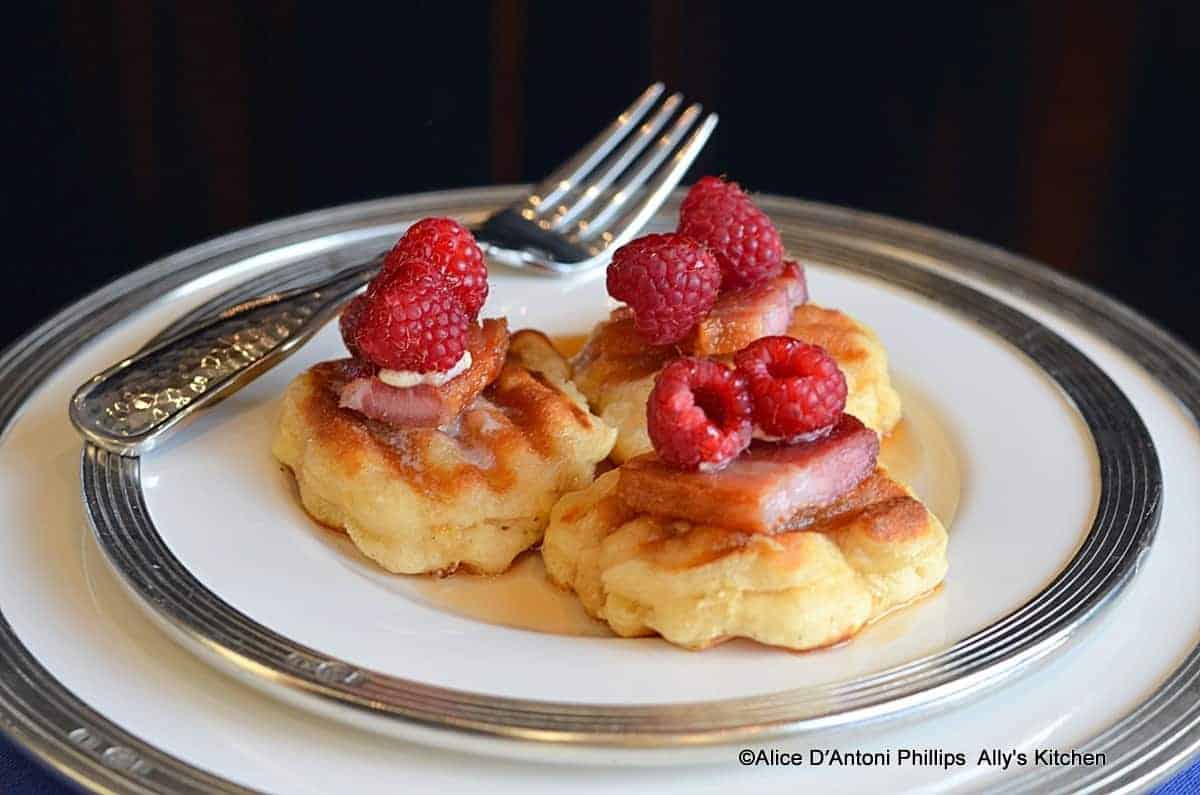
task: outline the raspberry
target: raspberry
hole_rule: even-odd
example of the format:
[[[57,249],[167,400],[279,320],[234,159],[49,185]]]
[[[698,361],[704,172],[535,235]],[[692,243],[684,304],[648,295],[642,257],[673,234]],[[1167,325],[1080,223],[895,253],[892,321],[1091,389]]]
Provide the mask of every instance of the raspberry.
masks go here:
[[[717,470],[734,458],[749,445],[752,433],[752,404],[744,377],[733,369],[714,360],[685,357],[671,362],[658,375],[647,405],[648,432],[653,446],[662,461],[683,469],[709,471]]]
[[[615,252],[607,272],[607,287],[610,295],[627,303],[634,312],[634,327],[644,339],[655,346],[681,341],[710,310],[717,296],[721,279],[721,271],[715,259],[702,245],[677,234],[652,234],[632,241]]]
[[[393,269],[414,258],[428,261],[444,272],[448,284],[472,319],[476,318],[488,294],[488,273],[483,254],[470,231],[451,218],[426,218],[411,226],[385,259],[384,269]]]
[[[707,246],[714,255],[722,271],[722,290],[733,290],[753,286],[779,274],[783,266],[783,248],[780,235],[767,215],[758,208],[736,183],[724,181],[716,177],[704,177],[692,187],[681,205],[678,232]]]
[[[755,423],[764,434],[791,442],[805,441],[828,431],[840,418],[845,407],[847,388],[845,377],[833,359],[823,348],[783,336],[762,337],[735,354],[736,368],[746,377],[753,403]]]
[[[458,362],[466,348],[471,319],[440,273],[432,265],[416,260],[402,260],[395,269],[386,270],[373,280],[367,291],[365,305],[358,317],[356,331],[352,332],[353,346],[361,357],[382,368],[423,372],[448,370]]]
[[[360,295],[352,300],[343,311],[339,319],[339,329],[344,343],[351,356],[357,359],[363,358],[358,346],[356,337],[363,313],[367,305],[366,295]]]
[[[690,188],[680,206],[681,215],[714,198],[724,194],[728,189],[728,184],[724,178],[709,175],[703,177]]]

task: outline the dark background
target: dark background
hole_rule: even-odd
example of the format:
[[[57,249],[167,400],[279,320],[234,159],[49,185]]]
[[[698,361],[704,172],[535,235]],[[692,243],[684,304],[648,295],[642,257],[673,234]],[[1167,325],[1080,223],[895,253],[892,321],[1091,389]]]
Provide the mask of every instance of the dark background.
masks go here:
[[[541,176],[652,80],[660,79],[720,112],[723,120],[696,172],[727,173],[748,187],[854,206],[943,227],[1011,248],[1090,282],[1150,314],[1200,348],[1197,202],[1193,188],[1200,51],[1200,4],[1180,2],[1018,2],[986,7],[966,1],[922,11],[910,4],[823,4],[543,2],[392,4],[382,12],[373,4],[215,1],[181,2],[25,2],[6,9],[4,29],[4,169],[0,184],[5,296],[0,313],[0,347],[66,302],[141,264],[200,240],[270,218],[355,200],[428,189],[527,180]],[[15,789],[42,776],[4,767],[2,780]]]
[[[696,172],[726,173],[749,188],[833,202],[929,223],[1011,248],[1089,281],[1150,314],[1199,347],[1196,204],[1185,164],[1194,146],[1199,16],[1194,3],[1027,2],[988,8],[964,2],[934,11],[846,3],[843,11],[799,4],[547,2],[397,4],[380,14],[372,5],[210,2],[188,4],[72,2],[34,6],[30,20],[10,30],[8,155],[1,206],[11,247],[2,267],[11,287],[0,317],[0,346],[65,302],[140,264],[205,238],[281,215],[367,198],[437,188],[517,181],[540,177],[655,78],[720,112],[723,120]]]

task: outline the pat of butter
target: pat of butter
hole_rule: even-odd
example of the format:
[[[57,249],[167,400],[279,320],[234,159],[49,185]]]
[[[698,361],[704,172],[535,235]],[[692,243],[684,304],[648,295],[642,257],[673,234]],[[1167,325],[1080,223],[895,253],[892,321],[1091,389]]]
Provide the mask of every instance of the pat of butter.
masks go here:
[[[466,371],[472,365],[472,358],[469,351],[464,351],[463,355],[453,367],[446,371],[437,371],[422,373],[413,371],[380,369],[377,376],[379,380],[391,386],[401,388],[409,388],[420,385],[440,386]]]

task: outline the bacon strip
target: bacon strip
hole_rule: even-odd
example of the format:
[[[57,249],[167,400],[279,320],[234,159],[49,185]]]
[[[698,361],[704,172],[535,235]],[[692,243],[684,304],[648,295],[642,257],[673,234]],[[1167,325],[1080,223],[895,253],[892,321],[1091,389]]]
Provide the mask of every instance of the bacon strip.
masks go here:
[[[339,402],[340,407],[349,409],[381,422],[398,427],[435,427],[443,423],[445,404],[435,386],[421,385],[408,388],[398,388],[386,384],[374,377],[354,379],[342,389]]]
[[[826,436],[812,442],[790,445],[755,441],[750,448],[721,471],[710,473],[680,471],[659,461],[652,453],[638,457],[621,466],[617,494],[632,510],[753,533],[771,533],[784,529],[791,517],[800,511],[828,503],[856,487],[874,470],[880,443],[876,434],[851,415],[843,415],[842,420]]]
[[[807,286],[804,272],[800,263],[788,261],[781,275],[754,287],[722,295],[686,341],[686,345],[695,356],[731,355],[760,337],[786,334],[793,310],[807,300]]]
[[[355,373],[341,389],[339,403],[341,407],[356,411],[370,418],[397,427],[438,427],[450,423],[497,377],[506,357],[509,337],[506,320],[488,319],[479,327],[473,327],[468,345],[472,358],[472,365],[457,377],[440,386],[422,385],[404,388],[391,386],[370,375]]]

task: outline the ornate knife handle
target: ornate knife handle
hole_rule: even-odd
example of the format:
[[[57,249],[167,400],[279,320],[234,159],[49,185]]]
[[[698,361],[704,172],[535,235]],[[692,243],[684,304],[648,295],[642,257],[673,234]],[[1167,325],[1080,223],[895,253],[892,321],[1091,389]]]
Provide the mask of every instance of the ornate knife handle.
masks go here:
[[[75,392],[69,409],[72,422],[86,439],[108,450],[128,457],[144,454],[199,411],[236,391],[287,357],[339,311],[342,305],[377,273],[381,262],[378,258],[321,283],[252,299],[228,309],[210,323],[179,335],[119,363],[93,377]]]

